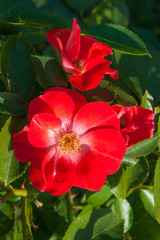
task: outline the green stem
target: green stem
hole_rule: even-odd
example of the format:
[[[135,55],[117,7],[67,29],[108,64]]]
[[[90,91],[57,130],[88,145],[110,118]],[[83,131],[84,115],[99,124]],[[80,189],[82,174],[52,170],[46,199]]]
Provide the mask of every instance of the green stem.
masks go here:
[[[0,199],[0,205],[1,205],[6,202],[9,198],[13,196],[13,192],[9,191]]]
[[[8,194],[12,195],[21,196],[25,196],[23,197],[27,196],[28,193],[26,189],[16,189],[11,186],[12,185],[7,185],[3,182],[0,181],[0,187],[2,187]]]
[[[28,238],[27,236],[29,235],[29,239],[31,240],[35,240],[34,239],[32,234],[30,221],[31,217],[30,215],[31,209],[30,200],[28,196],[27,197],[23,197],[21,198],[22,200],[22,226],[23,236],[23,240],[27,240]],[[28,228],[28,232],[27,234],[27,230]]]
[[[4,189],[5,191],[9,191],[11,187],[9,186],[11,185],[6,185],[4,182],[0,181],[0,187]]]
[[[72,205],[73,207],[73,201],[71,196],[71,192],[69,191],[68,191],[65,196],[66,198],[67,206],[68,220],[69,225],[73,220],[74,215],[73,214],[73,210]]]
[[[81,206],[72,206],[72,210],[73,209],[77,211],[81,210],[85,207]]]
[[[23,240],[28,240],[27,227],[26,217],[27,203],[27,198],[26,197],[22,197],[21,199],[22,207],[22,228],[23,236]]]
[[[21,196],[26,197],[28,193],[26,189],[16,189],[12,188],[12,190],[13,194],[17,196]]]
[[[31,218],[32,207],[30,201],[29,196],[27,196],[27,204],[26,215],[26,219],[28,230],[30,240],[34,240],[33,237],[31,227],[31,223],[30,222],[32,221]]]
[[[142,188],[151,189],[151,190],[154,189],[154,186],[152,186],[142,185]]]

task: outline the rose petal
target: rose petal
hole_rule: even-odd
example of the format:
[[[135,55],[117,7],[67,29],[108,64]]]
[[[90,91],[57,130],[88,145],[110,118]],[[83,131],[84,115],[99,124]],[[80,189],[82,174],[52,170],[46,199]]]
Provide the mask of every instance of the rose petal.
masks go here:
[[[67,94],[68,93],[57,91],[48,91],[50,92],[46,92],[43,96],[42,94],[41,99],[51,107],[56,117],[60,118],[61,119],[63,128],[66,128],[70,124],[74,111],[75,105],[73,100],[72,97]]]
[[[113,105],[112,107],[113,109],[116,113],[119,119],[126,113],[126,108],[120,105]]]
[[[70,30],[66,29],[60,29],[56,30],[52,30],[47,33],[46,37],[47,39],[50,43],[56,50],[58,53],[61,48],[62,50],[62,45],[65,50],[65,47],[68,40],[70,34]]]
[[[54,195],[60,195],[65,193],[72,187],[73,179],[74,174],[73,169],[72,163],[68,154],[64,154],[66,155],[64,157],[57,149],[56,154],[53,148],[46,157],[43,163],[42,170],[43,168],[43,175],[44,175],[47,186],[47,191]]]
[[[64,69],[67,73],[78,74],[80,74],[80,70],[73,65],[69,60],[63,51],[61,53],[61,62]]]
[[[71,177],[68,181],[61,183],[59,183],[55,181],[54,180],[48,183],[46,187],[46,190],[44,191],[48,191],[50,194],[55,195],[55,196],[64,194],[70,190],[73,184],[73,180]]]
[[[37,169],[36,165],[32,164],[31,164],[29,168],[29,177],[34,187],[37,188],[43,192],[44,190],[45,192],[46,186],[46,182],[44,180],[43,175],[41,170]]]
[[[81,36],[80,40],[81,42],[80,51],[78,57],[78,59],[83,60],[87,58],[86,55],[88,55],[88,52],[91,47],[93,44],[93,43],[97,42],[95,39],[89,36]]]
[[[107,61],[104,59],[102,59],[102,62],[92,68],[88,71],[87,71],[76,76],[71,76],[69,80],[70,80],[71,84],[82,91],[90,90],[91,89],[96,88],[104,77],[106,70],[107,72],[108,66],[108,61]],[[95,62],[94,63],[95,65]]]
[[[105,168],[95,159],[93,155],[88,153],[85,156],[81,156],[78,161],[75,168],[75,175],[73,183],[74,186],[86,189],[93,191],[97,191],[101,189],[101,188],[104,184],[106,179],[106,175]]]
[[[57,141],[57,134],[62,125],[62,123],[60,119],[52,115],[45,113],[41,113],[43,114],[36,114],[32,119],[29,130],[28,135],[29,142],[33,145],[33,146],[42,148],[50,146],[56,143]]]
[[[32,119],[32,118],[35,114],[46,113],[52,114],[55,115],[53,110],[52,107],[48,105],[49,104],[44,101],[43,100],[42,96],[40,96],[36,98],[31,101],[29,105],[28,116],[29,123]]]
[[[93,102],[87,104],[83,107],[80,110],[75,117],[73,121],[73,130],[79,135],[83,134],[90,129],[97,127],[110,127],[118,129],[120,129],[120,123],[118,118],[116,114],[110,105],[106,103],[102,102]]]
[[[91,152],[97,160],[101,164],[103,165],[106,171],[106,174],[112,174],[116,172],[119,168],[126,150],[125,142],[120,132],[114,129],[98,129],[100,130],[91,131],[81,136],[80,139],[81,149],[84,151]]]
[[[72,163],[68,154],[64,154],[66,155],[66,159],[61,153],[61,152],[54,148],[52,148],[50,152],[47,154],[45,159],[44,159],[42,167],[43,173],[45,177],[46,182],[49,182],[54,180],[55,181],[59,183],[62,183],[68,181],[70,177],[73,177],[73,174]]]
[[[118,73],[115,69],[111,69],[109,68],[106,72],[105,74],[109,74],[112,79],[117,80],[119,77]]]
[[[135,107],[127,108],[128,115],[129,114],[131,110],[132,112],[133,113],[131,122],[130,122],[125,119],[126,121],[126,126],[125,128],[131,124],[132,126],[133,124],[133,131],[128,133],[129,138],[127,147],[131,147],[132,145],[137,143],[141,141],[152,137],[154,129],[154,114],[152,110],[147,109],[137,106],[133,106]],[[125,113],[124,118],[126,115]]]
[[[88,55],[86,57],[86,61],[88,62],[92,60],[93,59],[99,58],[100,57],[102,58],[110,54],[113,54],[112,49],[107,45],[103,43],[97,42],[93,44],[92,45],[90,49],[89,48]]]
[[[73,116],[77,115],[76,114],[80,109],[81,108],[85,105],[87,104],[86,98],[82,95],[80,94],[76,91],[75,90],[62,87],[53,87],[55,88],[51,88],[46,91],[45,92],[45,93],[51,91],[58,91],[65,92],[71,96],[74,102],[75,106],[75,108]]]
[[[73,63],[77,57],[79,53],[80,47],[80,34],[81,30],[78,24],[77,25],[77,20],[75,17],[73,20],[73,26],[71,31],[66,45],[64,50],[65,54],[70,62]]]
[[[83,66],[83,71],[86,72],[92,70],[94,68],[98,67],[99,65],[103,65],[101,66],[105,67],[106,71],[107,71],[111,63],[112,65],[112,62],[110,61],[108,61],[100,56],[101,57],[93,58],[89,61],[85,62],[85,64]]]
[[[22,131],[18,133],[13,134],[13,144],[15,153],[15,157],[18,161],[23,162],[31,162],[35,164],[38,169],[41,169],[41,164],[49,150],[46,148],[37,148],[31,145],[29,141],[28,140],[28,135],[29,125],[26,125]]]
[[[123,107],[119,105],[116,105],[112,106],[117,115],[120,120],[121,126],[121,132],[125,140],[127,147],[130,147],[136,143],[137,143],[148,138],[151,138],[153,134],[154,128],[154,115],[152,110],[146,109],[138,106],[130,107]]]

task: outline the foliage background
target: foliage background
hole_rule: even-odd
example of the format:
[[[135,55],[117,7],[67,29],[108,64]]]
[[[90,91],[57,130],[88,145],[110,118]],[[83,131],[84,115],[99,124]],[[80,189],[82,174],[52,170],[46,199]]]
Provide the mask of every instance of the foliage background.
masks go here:
[[[0,0],[0,49],[1,53],[0,60],[1,69],[0,80],[0,163],[0,197],[1,201],[0,212],[0,240],[21,239],[56,240],[60,239],[67,240],[79,240],[83,239],[106,240],[120,239],[137,240],[160,240],[160,161],[159,153],[160,145],[159,141],[160,131],[160,110],[159,106],[160,100],[160,6],[159,0],[132,0],[128,1],[120,0],[83,0],[79,1],[69,0]],[[117,69],[120,76],[118,81],[113,81],[106,77],[96,89],[83,93],[89,101],[101,100],[112,104],[116,103],[127,106],[139,105],[154,110],[155,114],[155,133],[153,138],[139,143],[127,151],[121,169],[115,174],[108,177],[105,186],[97,193],[75,188],[67,194],[57,197],[52,196],[47,193],[41,193],[32,187],[28,178],[27,165],[21,164],[15,160],[13,150],[11,145],[12,133],[21,130],[27,121],[28,103],[43,92],[43,90],[56,86],[70,87],[66,81],[66,77],[59,63],[59,59],[53,48],[46,40],[45,36],[48,30],[52,29],[53,25],[62,28],[71,28],[73,17],[76,17],[80,26],[84,32],[98,24],[107,23],[117,24],[126,27],[138,35],[144,42],[151,56],[147,55],[141,56],[136,52],[131,54],[125,54],[120,51],[114,51],[113,62],[113,68]],[[130,45],[126,39],[126,44]]]

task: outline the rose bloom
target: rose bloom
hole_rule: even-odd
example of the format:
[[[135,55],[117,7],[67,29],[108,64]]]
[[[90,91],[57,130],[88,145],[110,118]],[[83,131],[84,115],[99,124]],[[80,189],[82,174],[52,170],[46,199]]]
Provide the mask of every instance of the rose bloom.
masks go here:
[[[47,33],[47,39],[56,50],[61,56],[61,62],[64,69],[69,75],[69,80],[71,84],[82,91],[92,89],[97,87],[105,74],[109,74],[112,79],[118,79],[118,74],[116,70],[109,68],[111,61],[107,61],[104,57],[112,53],[112,49],[107,45],[103,43],[98,43],[94,38],[87,36],[80,36],[81,30],[76,19],[73,19],[73,26],[71,31],[67,29],[62,29],[52,30]]]
[[[47,191],[54,195],[60,195],[66,193],[73,185],[82,188],[97,191],[104,185],[107,175],[115,173],[120,167],[126,149],[125,142],[120,132],[120,122],[116,114],[110,105],[103,102],[97,102],[87,103],[85,97],[71,89],[57,87],[48,90],[42,95],[32,100],[29,106],[28,118],[29,122],[22,131],[13,135],[13,142],[16,159],[21,162],[31,162],[29,169],[29,176],[33,186],[43,191]]]
[[[141,141],[152,137],[154,129],[154,115],[153,111],[139,106],[130,107],[124,107],[119,105],[116,105],[112,106],[117,115],[120,120],[120,124],[121,132],[125,140],[126,144],[127,147],[131,147],[133,145]]]

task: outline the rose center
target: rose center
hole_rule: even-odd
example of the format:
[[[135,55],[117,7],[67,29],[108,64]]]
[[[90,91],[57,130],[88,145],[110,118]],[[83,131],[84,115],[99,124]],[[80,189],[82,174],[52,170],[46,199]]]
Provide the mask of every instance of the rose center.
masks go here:
[[[80,148],[80,142],[77,136],[77,133],[73,132],[69,134],[65,134],[61,137],[59,137],[59,140],[58,138],[60,145],[60,150],[64,152],[64,153],[68,153],[73,152],[77,153],[77,152]]]
[[[73,63],[73,65],[81,71],[83,70],[82,61],[78,59],[76,59]]]

